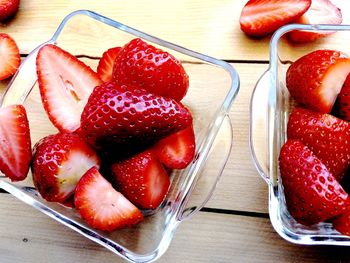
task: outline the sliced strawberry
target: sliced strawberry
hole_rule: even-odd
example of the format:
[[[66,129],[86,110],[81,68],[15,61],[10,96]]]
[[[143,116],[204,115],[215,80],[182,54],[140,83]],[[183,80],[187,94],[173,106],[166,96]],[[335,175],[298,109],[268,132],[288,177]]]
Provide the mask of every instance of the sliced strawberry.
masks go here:
[[[324,113],[329,113],[331,110],[348,74],[350,73],[350,59],[346,58],[341,52],[333,50],[317,50],[298,59],[288,68],[286,76],[286,85],[292,97],[298,102],[310,109]]]
[[[188,166],[193,159],[195,154],[195,137],[193,129],[194,127],[190,126],[185,129],[170,135],[156,143],[156,145],[154,146],[159,159],[164,165],[171,169],[183,169]]]
[[[31,145],[29,125],[25,108],[21,105],[12,105],[0,109],[0,171],[3,173],[13,181],[17,181],[24,180],[26,177],[28,172],[32,154],[31,151]]]
[[[102,57],[99,61],[99,63],[97,69],[97,73],[101,79],[105,82],[109,82],[112,81],[112,74],[113,70],[114,62],[118,54],[121,49],[121,47],[115,47],[109,49],[103,53]]]
[[[4,33],[0,33],[0,62],[1,60],[0,67],[0,80],[3,80],[14,75],[18,68],[21,62],[19,50],[15,41],[8,35]]]
[[[124,46],[118,54],[114,65],[113,74],[113,78],[118,84],[132,86],[144,89],[155,94],[171,98],[179,101],[184,97],[187,92],[189,84],[189,78],[180,62],[170,54],[154,47],[138,38],[131,41]]]
[[[342,234],[350,236],[350,212],[348,211],[336,217],[332,220],[333,226],[336,230]]]
[[[48,136],[40,140],[34,147],[34,151],[32,165],[32,173],[34,185],[40,193],[42,197],[49,201],[63,202],[73,194],[77,183],[79,180],[87,170],[94,166],[99,167],[100,161],[95,152],[75,133],[59,133],[57,134]]]
[[[127,226],[131,226],[136,224],[143,220],[143,216],[140,210],[139,210],[120,193],[115,190],[112,186],[98,171],[96,167],[93,167],[87,171],[78,182],[75,192],[75,206],[83,219],[93,228],[104,231],[112,231]]]
[[[54,45],[46,45],[39,50],[36,62],[39,87],[43,105],[52,123],[61,131],[73,132],[79,128],[80,122],[80,115],[94,87],[102,83],[97,74],[89,67],[69,53]]]
[[[344,120],[349,121],[350,121],[350,74],[349,74],[346,79],[340,92],[338,96],[332,111],[333,111],[335,115]]]
[[[331,1],[327,0],[312,0],[312,3],[310,7],[301,17],[294,21],[295,23],[304,24],[342,24],[342,15],[341,10],[334,5]],[[311,42],[321,37],[324,37],[335,32],[336,31],[321,31],[317,32],[294,30],[289,33],[290,39],[295,42],[302,43]]]
[[[328,114],[324,114],[301,108],[295,108],[289,118],[287,129],[287,133],[288,139],[299,139],[314,152],[314,153],[323,163],[339,182],[345,174],[347,169],[350,167],[350,124],[347,122]]]
[[[3,21],[11,17],[17,12],[19,8],[20,0],[0,0],[0,21]]]
[[[322,161],[315,156],[312,151],[299,140],[288,140],[281,149],[279,160],[279,165],[287,206],[289,211],[296,221],[305,225],[311,225],[329,219],[350,210],[350,199],[348,195],[322,162]]]
[[[107,83],[95,88],[88,101],[81,116],[81,129],[80,133],[85,140],[90,144],[98,148],[99,145],[110,145],[114,143],[122,144],[126,143],[143,144],[153,142],[172,133],[185,128],[192,124],[192,117],[190,113],[181,103],[171,99],[155,95],[144,90],[130,88],[113,83]]]
[[[311,0],[249,0],[243,8],[240,17],[240,22],[241,30],[245,33],[250,36],[258,37],[262,37],[267,35],[273,32],[282,26],[291,22],[299,17],[309,8],[311,4]]]
[[[168,190],[170,183],[169,177],[166,171],[158,159],[156,154],[151,150],[147,150],[136,155],[130,158],[112,165],[112,170],[113,178],[116,184],[117,189],[127,197],[132,203],[141,208],[146,209],[154,209],[158,207],[163,200]]]

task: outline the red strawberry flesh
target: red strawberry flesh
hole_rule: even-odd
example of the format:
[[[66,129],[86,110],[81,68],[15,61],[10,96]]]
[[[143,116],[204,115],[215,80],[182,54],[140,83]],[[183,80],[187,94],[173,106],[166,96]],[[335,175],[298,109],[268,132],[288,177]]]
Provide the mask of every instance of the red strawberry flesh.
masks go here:
[[[105,82],[109,82],[112,81],[112,77],[114,62],[118,54],[121,49],[121,47],[115,47],[109,49],[103,53],[102,57],[99,62],[97,69],[97,73],[101,79]]]
[[[336,102],[332,111],[333,111],[336,116],[344,120],[349,121],[350,121],[350,74],[349,74],[346,79],[342,88],[339,94],[338,95]]]
[[[15,74],[21,62],[19,50],[16,43],[13,38],[8,35],[9,34],[0,33],[0,62],[1,60],[0,67],[0,80],[3,80],[10,77]]]

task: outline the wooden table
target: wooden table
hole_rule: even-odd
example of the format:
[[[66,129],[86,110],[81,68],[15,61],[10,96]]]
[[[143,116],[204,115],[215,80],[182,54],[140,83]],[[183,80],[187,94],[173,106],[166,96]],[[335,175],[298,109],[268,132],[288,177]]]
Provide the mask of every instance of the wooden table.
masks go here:
[[[136,28],[193,50],[230,62],[238,71],[241,81],[240,91],[230,113],[233,127],[234,144],[232,152],[225,170],[213,196],[204,209],[191,219],[181,224],[168,250],[158,262],[331,262],[350,261],[349,248],[333,247],[310,247],[294,245],[282,240],[274,231],[269,221],[267,195],[267,186],[257,173],[253,164],[248,147],[249,107],[250,96],[256,82],[269,65],[268,57],[269,37],[259,40],[250,39],[240,31],[238,21],[240,13],[245,1],[220,0],[216,1],[185,0],[148,2],[141,0],[134,1],[90,0],[82,1],[64,0],[22,0],[19,12],[16,17],[6,24],[1,25],[0,31],[11,34],[17,42],[24,57],[39,44],[49,39],[63,17],[72,11],[80,9],[92,10]],[[0,262],[26,262],[30,263],[49,262],[121,262],[122,260],[102,247],[88,240],[37,211],[27,206],[8,194],[1,193],[0,202]],[[342,8],[345,22],[350,23],[349,13],[350,3],[343,0],[333,1]],[[9,81],[2,81],[0,85],[2,93]]]

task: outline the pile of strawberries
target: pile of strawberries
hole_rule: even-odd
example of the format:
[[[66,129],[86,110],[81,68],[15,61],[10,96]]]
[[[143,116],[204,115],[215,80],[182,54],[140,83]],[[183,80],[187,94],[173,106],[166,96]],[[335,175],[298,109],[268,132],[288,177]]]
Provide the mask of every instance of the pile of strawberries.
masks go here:
[[[109,231],[138,223],[143,219],[142,210],[157,209],[166,196],[170,183],[169,174],[172,169],[183,169],[192,162],[195,152],[195,139],[191,113],[181,102],[189,87],[189,78],[180,62],[173,56],[139,39],[133,39],[122,47],[114,47],[104,53],[95,72],[88,66],[71,54],[55,45],[45,45],[39,50],[36,61],[39,88],[43,106],[50,120],[59,132],[42,138],[31,150],[29,126],[25,108],[21,105],[13,105],[0,109],[0,170],[14,182],[25,179],[30,168],[35,186],[43,198],[51,202],[57,202],[74,207],[88,224],[98,230]]]
[[[350,58],[341,52],[334,50],[317,50],[300,58],[289,66],[286,76],[286,85],[292,98],[298,103],[289,116],[287,127],[287,140],[281,149],[279,159],[279,165],[286,202],[289,211],[296,221],[305,225],[310,225],[329,220],[337,230],[346,235],[350,235],[350,195],[343,189],[349,189],[348,180],[350,168]]]

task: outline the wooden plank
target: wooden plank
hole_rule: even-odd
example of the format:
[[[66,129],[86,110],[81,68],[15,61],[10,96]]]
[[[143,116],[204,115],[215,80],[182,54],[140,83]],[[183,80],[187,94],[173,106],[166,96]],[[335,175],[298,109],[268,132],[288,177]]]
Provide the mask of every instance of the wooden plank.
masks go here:
[[[90,0],[84,1],[83,7],[80,1],[69,0],[65,1],[55,0],[50,1],[42,0],[22,1],[19,11],[15,18],[6,24],[2,24],[1,31],[12,35],[16,40],[22,53],[27,54],[41,43],[50,39],[62,19],[69,13],[82,8],[92,10],[128,25],[158,37],[199,52],[222,59],[231,60],[268,60],[270,36],[262,39],[253,39],[245,36],[239,27],[239,16],[246,1],[232,1],[228,0],[212,1],[202,1],[198,0],[192,1],[181,0],[177,1],[166,1],[158,0],[146,5],[143,0],[127,1],[120,1],[102,0],[98,1]],[[309,45],[292,45],[286,40],[281,41],[283,48],[296,57],[313,49],[327,46],[334,48],[343,49],[350,40],[349,34],[337,34],[329,38],[319,41],[315,44]],[[344,23],[350,24],[350,14],[345,11],[350,9],[350,1],[334,0],[332,1],[343,10]],[[105,38],[109,41],[95,36],[87,45],[103,46],[108,44],[113,46],[114,42],[113,38]],[[81,36],[71,35],[69,41],[74,45]],[[100,34],[93,30],[81,29],[85,32],[77,31],[83,34]],[[330,46],[329,42],[334,42]]]
[[[350,255],[347,247],[311,247],[294,245],[283,240],[273,231],[269,219],[201,212],[190,220],[184,222],[180,225],[168,250],[159,262],[242,262],[346,262],[350,261]],[[25,263],[47,263],[49,258],[49,263],[68,262],[84,262],[89,263],[102,262],[123,262],[120,258],[100,246],[76,233],[37,211],[6,194],[0,194],[0,209],[4,212],[0,214],[0,251],[2,263],[18,262]]]

